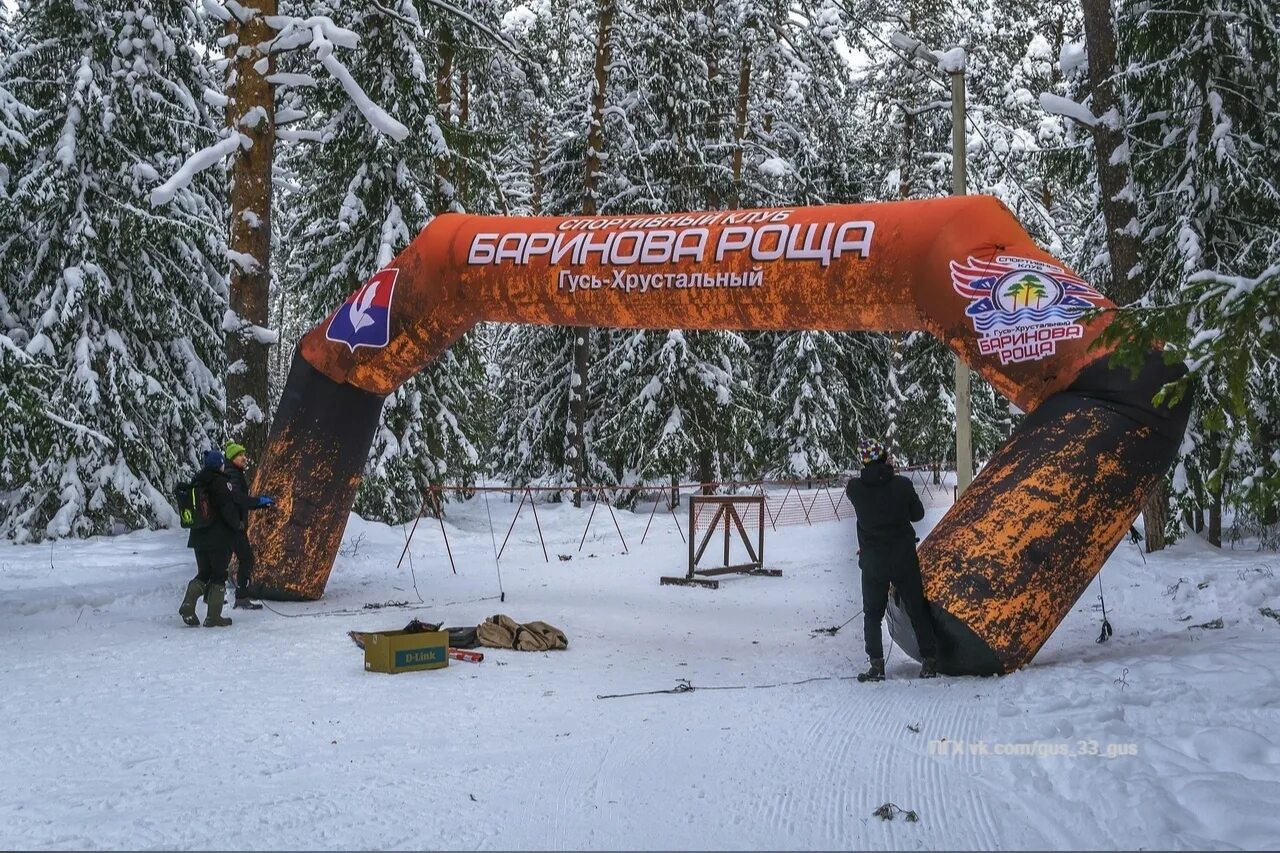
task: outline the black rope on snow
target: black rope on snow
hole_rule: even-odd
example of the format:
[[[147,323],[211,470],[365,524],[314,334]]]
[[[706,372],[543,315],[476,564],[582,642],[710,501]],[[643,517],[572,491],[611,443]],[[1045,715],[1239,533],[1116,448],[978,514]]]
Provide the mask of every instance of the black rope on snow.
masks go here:
[[[811,636],[815,637],[822,634],[833,636],[856,619],[864,612],[861,608],[854,616],[850,617],[846,622],[838,626],[834,626],[829,628],[819,628],[811,630]]]
[[[822,676],[793,681],[767,684],[747,685],[711,686],[695,687],[689,679],[679,679],[675,688],[662,690],[642,691],[626,693],[597,695],[597,699],[623,698],[648,695],[677,694],[690,693],[696,690],[711,691],[762,689],[769,689],[787,686],[795,686],[824,681],[838,681],[855,679],[857,676]]]

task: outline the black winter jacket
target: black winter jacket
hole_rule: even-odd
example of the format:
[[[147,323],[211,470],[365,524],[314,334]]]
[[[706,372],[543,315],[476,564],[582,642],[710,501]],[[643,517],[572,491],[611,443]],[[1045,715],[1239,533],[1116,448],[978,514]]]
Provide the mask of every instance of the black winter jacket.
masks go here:
[[[856,512],[859,548],[880,548],[904,544],[914,544],[916,538],[912,522],[920,521],[924,515],[924,508],[910,480],[904,476],[894,474],[892,466],[884,462],[870,463],[862,469],[860,478],[851,480],[846,487],[846,493]]]
[[[250,495],[247,480],[243,471],[229,462],[224,469],[225,476],[230,480],[232,500],[239,518],[239,530],[243,531],[247,529],[249,511],[258,508],[258,499]]]
[[[207,488],[213,512],[212,523],[206,527],[191,529],[187,545],[191,549],[206,551],[230,551],[238,532],[243,529],[239,512],[233,500],[233,490],[231,482],[222,470],[204,467],[191,482],[198,488]]]

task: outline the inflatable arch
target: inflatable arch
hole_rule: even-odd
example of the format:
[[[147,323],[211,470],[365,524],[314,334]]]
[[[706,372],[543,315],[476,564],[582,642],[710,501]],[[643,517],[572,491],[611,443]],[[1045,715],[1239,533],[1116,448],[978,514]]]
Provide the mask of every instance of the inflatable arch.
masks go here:
[[[990,197],[971,196],[895,203],[614,217],[524,218],[443,215],[300,342],[257,477],[257,491],[278,496],[278,512],[254,515],[260,562],[253,592],[267,598],[307,600],[321,597],[359,484],[384,398],[480,321],[667,329],[929,331],[1029,415],[920,546],[923,578],[940,636],[940,671],[956,674],[1007,673],[1031,660],[1128,530],[1149,491],[1169,467],[1185,429],[1188,407],[1156,408],[1151,396],[1177,372],[1152,351],[1141,373],[1109,368],[1105,351],[1092,346],[1110,315],[1083,323],[1082,312],[1111,303],[1034,243],[1006,207]],[[908,622],[890,609],[890,633],[911,654],[917,649]]]

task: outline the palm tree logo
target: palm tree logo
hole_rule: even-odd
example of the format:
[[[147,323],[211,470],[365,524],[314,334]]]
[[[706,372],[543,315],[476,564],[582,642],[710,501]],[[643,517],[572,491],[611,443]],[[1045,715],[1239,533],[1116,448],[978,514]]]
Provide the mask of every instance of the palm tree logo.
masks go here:
[[[1010,283],[1002,295],[1012,299],[1015,311],[1019,306],[1020,299],[1023,307],[1031,308],[1030,303],[1034,298],[1036,304],[1035,309],[1039,308],[1044,299],[1048,298],[1048,292],[1041,278],[1037,275],[1027,273],[1020,278]]]

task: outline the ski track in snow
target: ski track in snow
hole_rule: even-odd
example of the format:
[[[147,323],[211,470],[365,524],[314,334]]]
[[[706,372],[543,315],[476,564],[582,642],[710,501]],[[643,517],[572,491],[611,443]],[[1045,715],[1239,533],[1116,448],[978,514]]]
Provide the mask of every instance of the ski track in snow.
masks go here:
[[[688,552],[669,516],[657,515],[645,546],[638,544],[648,513],[617,513],[631,551],[625,556],[609,519],[595,519],[582,552],[576,550],[588,510],[539,507],[551,561],[545,564],[528,509],[517,522],[501,568],[508,601],[476,601],[498,592],[485,508],[450,506],[450,539],[460,572],[450,573],[437,526],[420,525],[412,550],[414,569],[394,569],[405,533],[352,518],[346,540],[366,535],[356,553],[340,557],[324,601],[272,605],[282,613],[230,611],[237,625],[222,631],[184,628],[174,612],[193,563],[178,531],[0,549],[0,847],[692,849],[1195,847],[1265,849],[1280,835],[1280,676],[1273,661],[1280,625],[1257,610],[1280,607],[1280,557],[1185,542],[1145,563],[1124,544],[1103,572],[1114,639],[1097,645],[1096,587],[1091,587],[1031,666],[1006,678],[915,680],[916,664],[893,647],[884,684],[859,685],[851,678],[863,665],[860,618],[834,636],[811,636],[812,629],[840,623],[859,610],[851,521],[767,531],[767,559],[784,577],[731,577],[716,591],[658,586],[658,575],[679,573]],[[549,621],[570,635],[568,653],[532,654],[487,650],[484,664],[454,662],[444,671],[390,676],[366,674],[346,630],[399,628],[412,617],[465,626],[497,612]],[[1137,755],[1064,757],[979,754],[970,744],[1128,745]],[[417,601],[412,577],[430,607],[337,614],[370,603]],[[886,801],[919,813],[919,823],[880,820],[871,813]],[[668,689],[685,677],[694,692],[598,700],[597,694]],[[510,525],[514,505],[493,504],[498,536]],[[820,678],[828,680],[763,689],[709,690]],[[930,742],[965,745],[957,754],[931,752]],[[1221,616],[1223,630],[1188,628]]]

